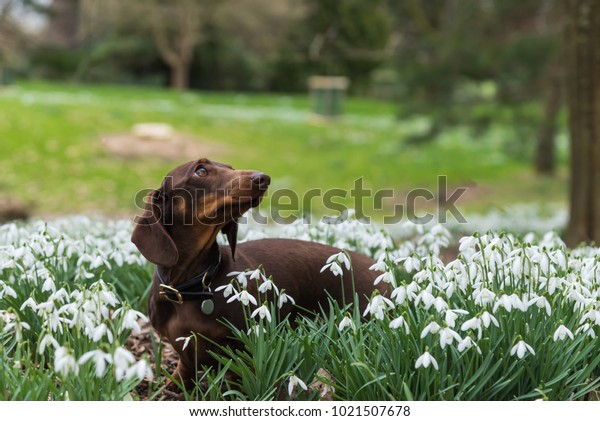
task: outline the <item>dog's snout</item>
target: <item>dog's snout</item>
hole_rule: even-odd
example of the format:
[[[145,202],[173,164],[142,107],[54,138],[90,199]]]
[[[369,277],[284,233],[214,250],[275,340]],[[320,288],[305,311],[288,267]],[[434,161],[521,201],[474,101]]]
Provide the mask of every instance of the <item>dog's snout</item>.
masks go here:
[[[259,172],[257,172],[251,176],[252,183],[256,185],[262,189],[266,189],[270,184],[271,179],[269,175]]]

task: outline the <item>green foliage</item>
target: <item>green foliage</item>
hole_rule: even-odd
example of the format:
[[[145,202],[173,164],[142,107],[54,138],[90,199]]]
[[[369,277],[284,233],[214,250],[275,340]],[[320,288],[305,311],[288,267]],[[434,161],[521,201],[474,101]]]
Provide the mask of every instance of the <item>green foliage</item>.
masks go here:
[[[296,81],[300,84],[296,89],[305,86],[305,79],[292,75],[292,81],[285,81],[286,75],[277,72],[294,66],[304,70],[300,75],[318,74],[348,76],[351,80],[351,90],[358,92],[365,92],[370,73],[387,59],[384,50],[390,39],[393,21],[385,0],[377,0],[366,2],[359,0],[307,0],[308,11],[305,18],[291,29],[276,63],[274,79],[279,82],[279,87],[295,88],[291,82]],[[298,55],[285,56],[287,50],[295,51]]]
[[[358,310],[357,301],[346,305],[332,301],[317,313],[291,319],[279,314],[279,304],[284,292],[258,267],[231,276],[233,300],[252,297],[242,309],[247,325],[234,327],[226,322],[240,346],[235,349],[216,343],[221,350],[213,355],[221,365],[196,374],[195,386],[184,392],[185,399],[246,400],[299,399],[374,400],[581,400],[600,387],[598,283],[598,248],[585,247],[569,250],[553,232],[538,239],[528,234],[525,241],[509,234],[491,232],[462,238],[458,257],[446,263],[440,260],[441,247],[448,245],[449,233],[439,224],[423,232],[422,227],[403,223],[404,233],[395,245],[386,233],[352,219],[335,226],[298,224],[277,228],[279,234],[358,249],[366,254],[378,256],[376,267],[383,273],[376,282],[388,282],[393,291],[387,299],[375,292],[364,312]],[[136,397],[135,386],[153,374],[163,380],[148,385],[150,399],[159,398],[166,376],[161,366],[161,344],[152,343],[156,364],[152,369],[144,359],[138,360],[123,347],[131,331],[139,328],[141,302],[149,277],[148,266],[133,246],[118,250],[132,230],[131,221],[105,221],[71,217],[49,223],[11,224],[0,226],[0,399],[63,400],[121,400]],[[345,266],[345,250],[331,257],[323,270],[335,270],[333,263]],[[192,333],[184,346],[195,346],[197,334]],[[227,294],[227,288],[215,288],[215,294]],[[256,289],[246,287],[255,281]]]

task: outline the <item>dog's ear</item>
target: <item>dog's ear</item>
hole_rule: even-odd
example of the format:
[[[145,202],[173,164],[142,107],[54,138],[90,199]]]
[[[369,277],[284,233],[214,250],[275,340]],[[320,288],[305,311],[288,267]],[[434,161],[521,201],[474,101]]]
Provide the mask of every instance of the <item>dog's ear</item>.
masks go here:
[[[164,203],[165,199],[160,190],[155,190],[147,196],[144,214],[136,217],[134,221],[136,225],[133,231],[131,239],[145,258],[151,262],[161,266],[172,267],[177,263],[179,256],[176,246],[172,239],[165,229],[161,221],[161,218],[165,208]]]
[[[238,226],[238,222],[234,219],[225,225],[221,230],[226,236],[231,249],[232,258],[235,262],[235,252],[237,241]]]

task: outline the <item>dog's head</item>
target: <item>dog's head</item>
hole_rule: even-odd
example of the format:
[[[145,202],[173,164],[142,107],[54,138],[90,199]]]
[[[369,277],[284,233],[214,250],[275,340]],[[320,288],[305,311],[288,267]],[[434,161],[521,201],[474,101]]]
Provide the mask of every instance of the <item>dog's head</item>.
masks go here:
[[[175,168],[166,176],[160,188],[151,192],[146,199],[144,215],[136,217],[132,240],[147,259],[155,264],[170,267],[176,264],[179,258],[179,253],[171,235],[175,226],[189,226],[191,236],[195,229],[206,229],[213,228],[225,232],[234,257],[237,237],[237,220],[243,213],[259,204],[270,183],[270,177],[260,172],[248,170],[234,170],[231,166],[205,159],[195,160]]]

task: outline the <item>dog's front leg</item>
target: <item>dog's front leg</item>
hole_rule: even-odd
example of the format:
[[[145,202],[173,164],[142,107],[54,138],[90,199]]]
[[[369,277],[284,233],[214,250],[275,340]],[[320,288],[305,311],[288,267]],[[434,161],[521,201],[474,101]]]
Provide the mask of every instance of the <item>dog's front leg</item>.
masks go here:
[[[180,358],[178,362],[177,366],[175,370],[172,374],[174,381],[170,379],[167,380],[166,385],[167,389],[171,391],[179,391],[180,386],[187,390],[191,390],[195,386],[196,374],[194,369],[189,367],[184,364]]]

